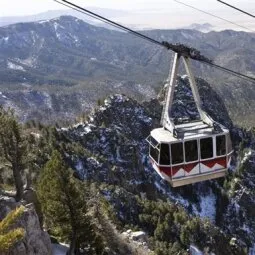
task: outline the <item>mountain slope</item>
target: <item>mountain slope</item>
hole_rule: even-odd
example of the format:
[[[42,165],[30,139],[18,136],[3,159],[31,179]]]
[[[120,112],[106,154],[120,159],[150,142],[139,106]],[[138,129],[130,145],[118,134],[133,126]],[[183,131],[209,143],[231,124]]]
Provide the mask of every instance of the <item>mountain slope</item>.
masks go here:
[[[92,26],[79,19],[69,16],[62,17],[50,20],[31,23],[20,23],[0,28],[0,91],[8,98],[0,97],[1,104],[14,106],[19,113],[29,112],[22,119],[37,117],[31,111],[30,107],[24,106],[24,102],[15,102],[3,93],[10,92],[16,98],[17,93],[21,93],[23,98],[28,99],[27,95],[31,94],[31,90],[35,90],[43,99],[43,93],[47,93],[47,97],[61,98],[58,103],[68,94],[78,95],[80,102],[73,98],[80,105],[73,111],[77,114],[90,108],[98,98],[104,97],[111,93],[124,93],[137,99],[148,99],[156,95],[155,92],[166,78],[169,70],[169,64],[172,54],[166,54],[165,50],[129,34]],[[203,33],[196,31],[181,29],[183,30],[158,30],[144,31],[143,33],[161,41],[166,40],[174,43],[179,42],[198,48],[202,53],[213,59],[216,63],[246,74],[254,75],[255,65],[254,59],[255,52],[252,46],[255,40],[254,34],[250,33],[229,31]],[[255,123],[253,113],[255,92],[253,84],[194,62],[195,75],[201,76],[210,82],[224,100],[232,118],[237,123],[251,125]],[[52,113],[49,119],[70,114],[72,119],[73,113],[68,105],[64,106],[66,113],[56,112],[55,108],[43,103],[42,109],[37,109],[38,118],[46,114],[46,110]]]
[[[242,254],[239,248],[252,247],[255,240],[253,233],[254,229],[253,225],[254,219],[253,213],[248,203],[237,200],[242,190],[228,196],[227,192],[231,190],[224,184],[222,179],[204,182],[173,189],[155,173],[150,164],[148,156],[148,146],[145,141],[151,129],[159,125],[159,114],[161,110],[160,104],[155,100],[142,104],[123,95],[115,95],[105,99],[102,105],[91,115],[85,123],[80,123],[67,129],[58,130],[69,140],[77,143],[86,149],[86,156],[76,155],[69,152],[66,154],[69,161],[79,178],[93,181],[99,184],[102,193],[113,206],[116,216],[122,223],[142,227],[156,239],[160,230],[156,229],[152,222],[158,222],[158,229],[161,220],[159,211],[164,208],[170,207],[174,204],[179,205],[192,217],[196,216],[202,219],[208,218],[215,227],[213,231],[206,234],[207,241],[192,241],[202,249],[208,249],[216,254]],[[233,126],[224,105],[218,96],[204,80],[198,80],[199,89],[205,109],[212,112],[215,120],[223,123],[231,129],[234,145],[237,145],[245,133]],[[179,78],[179,96],[175,101],[177,116],[188,114],[183,111],[182,104],[187,100],[187,96],[190,92],[186,78]],[[251,187],[254,181],[245,175],[241,175],[235,190],[239,190],[238,185],[248,181]],[[165,230],[169,238],[175,233],[176,240],[181,237],[178,228],[169,232]],[[228,244],[221,246],[224,238],[233,243],[233,250],[229,249]],[[231,186],[231,181],[235,182],[234,173],[231,172],[226,182]],[[225,237],[213,236],[219,229],[224,232]],[[251,193],[247,193],[247,200],[253,201]],[[154,215],[151,221],[146,221],[148,215]],[[137,196],[141,198],[145,207],[141,206]],[[169,219],[168,223],[174,229],[174,223]],[[202,226],[197,230],[197,234],[204,230]],[[155,204],[160,208],[151,211]],[[240,206],[239,211],[233,206]],[[168,205],[161,202],[166,200]],[[243,217],[239,217],[242,210]],[[213,100],[218,104],[212,104]],[[149,225],[152,229],[150,233]]]

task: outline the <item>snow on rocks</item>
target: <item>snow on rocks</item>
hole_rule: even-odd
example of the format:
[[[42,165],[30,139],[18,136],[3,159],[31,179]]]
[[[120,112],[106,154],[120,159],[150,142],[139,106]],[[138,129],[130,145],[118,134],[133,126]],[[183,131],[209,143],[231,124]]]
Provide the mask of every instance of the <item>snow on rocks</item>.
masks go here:
[[[216,199],[215,195],[211,192],[209,194],[205,196],[201,196],[200,199],[200,203],[201,211],[197,214],[202,218],[208,218],[213,222],[215,222],[216,210]]]
[[[10,61],[7,61],[7,67],[10,69],[24,71],[26,70],[21,66]]]
[[[248,160],[252,154],[252,150],[250,149],[247,151],[246,151],[244,155],[242,161],[241,159],[241,164],[242,164]]]
[[[1,92],[0,91],[0,96],[5,99],[7,99],[7,97]]]
[[[130,237],[133,239],[131,240],[143,242],[146,241],[146,237],[147,239],[145,232],[141,231],[137,231],[136,232],[132,232],[130,233]]]
[[[52,254],[55,255],[66,255],[69,249],[69,245],[63,243],[55,244],[52,243]]]
[[[148,248],[148,244],[147,243],[148,239],[147,234],[143,231],[136,231],[134,232],[130,229],[126,231],[121,234],[124,238],[134,242],[135,244],[144,246],[144,247]]]
[[[202,253],[195,245],[190,245],[189,249],[190,255],[203,255],[203,251]]]

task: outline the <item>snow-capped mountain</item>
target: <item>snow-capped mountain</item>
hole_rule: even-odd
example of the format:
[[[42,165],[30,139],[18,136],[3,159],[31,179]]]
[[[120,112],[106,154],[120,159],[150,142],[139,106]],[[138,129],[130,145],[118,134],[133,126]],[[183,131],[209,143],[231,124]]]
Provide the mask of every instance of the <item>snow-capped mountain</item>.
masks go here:
[[[99,98],[102,98],[112,93],[124,93],[139,100],[143,98],[148,99],[156,95],[156,92],[169,73],[169,63],[172,55],[161,48],[126,33],[106,29],[90,25],[74,17],[68,16],[63,16],[55,19],[26,23],[20,23],[0,28],[0,90],[5,97],[0,96],[1,104],[14,107],[20,114],[23,120],[34,118],[41,119],[42,116],[49,114],[48,119],[55,119],[57,115],[61,118],[70,115],[78,114],[91,108]],[[254,71],[254,51],[252,47],[255,36],[251,33],[229,31],[203,33],[193,30],[182,29],[178,30],[160,30],[142,31],[146,34],[160,41],[167,41],[175,43],[180,42],[199,49],[201,53],[213,59],[216,63],[246,74],[252,75]],[[254,120],[252,109],[255,107],[253,98],[254,94],[253,84],[194,62],[194,68],[197,76],[207,79],[224,99],[231,116],[238,123],[253,124]],[[65,112],[58,110],[65,98],[74,95],[73,102],[64,106]],[[44,98],[46,94],[56,104],[48,104],[49,100]],[[30,100],[38,107],[31,109]],[[41,105],[36,104],[39,94]],[[19,96],[23,100],[15,100]]]
[[[214,30],[212,25],[208,23],[201,24],[195,23],[194,23],[189,26],[183,28],[186,29],[190,29],[199,31],[205,33],[207,33]]]

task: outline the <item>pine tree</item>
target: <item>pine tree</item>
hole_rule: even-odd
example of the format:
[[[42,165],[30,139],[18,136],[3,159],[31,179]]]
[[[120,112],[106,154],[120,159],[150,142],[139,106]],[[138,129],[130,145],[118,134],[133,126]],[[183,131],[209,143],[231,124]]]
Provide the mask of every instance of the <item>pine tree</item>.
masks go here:
[[[12,226],[16,221],[23,213],[24,211],[24,207],[22,206],[12,211],[0,222],[0,252],[5,252],[9,250],[15,243],[19,241],[23,238],[25,233],[24,229],[21,228],[11,229]]]
[[[0,106],[0,158],[9,163],[13,172],[14,181],[16,189],[16,199],[17,201],[21,200],[23,193],[23,187],[22,172],[24,169],[24,159],[26,152],[23,141],[21,133],[21,129],[14,115],[14,112],[10,110],[5,110]]]
[[[91,220],[87,214],[87,205],[86,203],[87,191],[83,183],[75,179],[63,160],[59,152],[54,151],[52,156],[44,168],[39,180],[38,187],[38,195],[42,206],[42,210],[44,214],[46,226],[50,228],[51,232],[57,236],[60,236],[70,242],[69,254],[81,254],[82,250],[86,251],[86,254],[100,254],[101,250],[97,251],[100,241],[94,230]]]

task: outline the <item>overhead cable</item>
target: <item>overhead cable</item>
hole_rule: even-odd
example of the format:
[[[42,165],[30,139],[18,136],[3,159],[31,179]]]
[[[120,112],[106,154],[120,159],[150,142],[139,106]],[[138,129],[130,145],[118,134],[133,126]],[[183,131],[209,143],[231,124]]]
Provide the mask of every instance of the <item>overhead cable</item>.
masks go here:
[[[242,25],[240,25],[234,22],[228,20],[224,18],[218,16],[214,14],[210,13],[206,11],[204,11],[193,6],[182,2],[178,0],[172,0],[174,1],[185,6],[193,9],[203,13],[211,16],[224,21],[236,26],[240,27],[240,28],[248,30],[254,33],[255,31],[249,28]]]
[[[239,78],[245,79],[246,81],[250,81],[255,82],[255,77],[248,76],[244,74],[234,71],[224,67],[218,65],[214,63],[204,62],[206,61],[199,61],[202,62],[205,64],[220,70],[226,72],[235,76]]]
[[[61,0],[61,2],[63,2],[74,7],[76,9],[78,9],[82,11],[82,13],[87,14],[90,16],[114,26],[127,32],[129,32],[139,37],[141,37],[149,41],[159,45],[165,47],[161,42],[153,39],[140,33],[135,31],[120,24],[104,17],[89,10],[79,6],[71,2],[65,0]],[[60,3],[60,1],[58,0],[53,0],[56,2]]]
[[[219,0],[216,0],[219,2],[232,8],[247,15],[252,17],[255,18],[255,15],[254,15],[243,10],[238,8],[223,1]]]
[[[58,3],[68,7],[79,12],[87,15],[106,23],[111,25],[122,30],[130,33],[141,38],[157,45],[181,54],[183,54],[182,48],[186,49],[190,49],[191,52],[190,52],[189,56],[190,58],[200,62],[211,66],[234,75],[240,78],[245,78],[245,79],[250,81],[255,82],[255,78],[229,69],[225,67],[220,66],[209,61],[205,59],[197,58],[193,56],[192,55],[193,48],[190,48],[184,45],[180,44],[174,44],[163,42],[158,41],[150,37],[133,30],[122,25],[109,19],[97,14],[71,2],[66,0],[52,0]],[[180,2],[176,0],[175,0],[173,1]],[[200,53],[199,50],[198,53]]]

